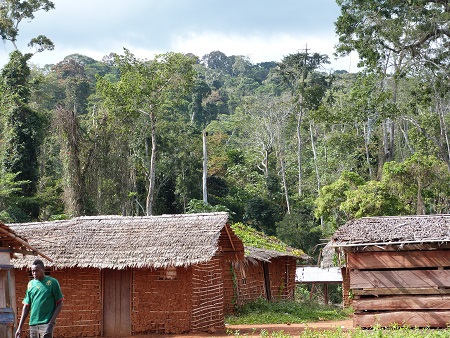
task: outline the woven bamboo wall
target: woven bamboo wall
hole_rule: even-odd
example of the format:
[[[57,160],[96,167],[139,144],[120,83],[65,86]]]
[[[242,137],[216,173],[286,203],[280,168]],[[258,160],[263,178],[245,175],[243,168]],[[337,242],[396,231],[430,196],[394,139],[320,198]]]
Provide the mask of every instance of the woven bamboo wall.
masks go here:
[[[192,268],[176,268],[176,278],[172,280],[165,280],[160,277],[164,274],[163,269],[149,270],[151,269],[134,269],[133,274],[132,308],[131,317],[133,334],[154,333],[170,334],[173,333],[181,333],[189,331],[191,326],[190,319],[192,287],[191,283],[192,273]]]
[[[272,299],[275,300],[293,299],[294,296],[295,284],[296,258],[287,256],[283,256],[281,257],[273,258],[269,264],[269,268],[271,284],[271,289]]]
[[[234,271],[233,264],[230,262],[224,262],[223,277],[224,302],[224,314],[229,315],[234,313],[236,306],[237,297],[236,290],[234,283],[234,275],[233,277]]]
[[[216,256],[208,262],[202,264],[198,264],[192,267],[192,312],[191,327],[193,332],[200,331],[207,331],[212,332],[224,329],[224,304],[223,281],[223,267],[224,265],[222,256]]]
[[[50,275],[58,280],[65,298],[63,309],[58,318],[54,333],[55,337],[67,338],[84,337],[96,337],[101,335],[102,308],[101,297],[101,282],[100,271],[97,269],[85,269],[74,268],[70,269],[63,269],[51,271]],[[16,283],[16,296],[19,316],[21,315],[22,307],[22,303],[30,276],[26,269],[15,269]],[[27,332],[21,337],[28,338],[28,324],[23,328]]]
[[[236,269],[235,273],[238,289],[238,294],[237,301],[239,307],[245,304],[256,300],[260,298],[267,299],[265,286],[263,265],[261,261],[256,264],[250,263],[244,265],[244,275],[241,269]]]

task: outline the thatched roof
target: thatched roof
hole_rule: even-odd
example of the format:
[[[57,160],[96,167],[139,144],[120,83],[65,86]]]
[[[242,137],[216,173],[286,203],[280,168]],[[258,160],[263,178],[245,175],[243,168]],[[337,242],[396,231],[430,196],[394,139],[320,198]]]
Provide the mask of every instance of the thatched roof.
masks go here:
[[[370,217],[353,220],[350,221],[338,229],[332,238],[333,246],[349,246],[385,244],[396,244],[417,243],[450,242],[450,215],[423,215],[419,216],[396,216]]]
[[[171,266],[187,266],[207,261],[218,251],[218,241],[221,230],[227,225],[228,213],[221,213],[171,215],[140,217],[107,216],[81,217],[70,220],[34,223],[10,224],[11,228],[20,235],[25,236],[33,246],[45,252],[52,258],[54,262],[45,264],[56,268],[77,267],[112,268],[121,269],[129,267],[141,268],[146,267],[157,268]],[[32,261],[27,256],[13,260],[14,267],[29,267]]]
[[[299,249],[294,248],[289,246],[276,237],[267,235],[262,232],[258,231],[250,226],[242,223],[236,223],[231,226],[236,235],[240,238],[244,245],[245,249],[245,258],[249,261],[255,264],[259,261],[264,261],[269,262],[273,258],[285,256],[297,258],[306,261],[312,260],[312,258]]]
[[[245,258],[252,263],[255,264],[260,261],[270,262],[274,258],[286,256],[288,257],[292,257],[303,260],[307,261],[312,258],[305,254],[299,255],[294,252],[290,252],[284,251],[284,252],[273,250],[262,248],[257,248],[249,246],[245,246]]]
[[[24,254],[29,255],[40,255],[43,257],[49,259],[46,255],[40,252],[29,244],[26,239],[16,233],[9,227],[1,222],[0,223],[0,246],[10,248],[12,252]]]

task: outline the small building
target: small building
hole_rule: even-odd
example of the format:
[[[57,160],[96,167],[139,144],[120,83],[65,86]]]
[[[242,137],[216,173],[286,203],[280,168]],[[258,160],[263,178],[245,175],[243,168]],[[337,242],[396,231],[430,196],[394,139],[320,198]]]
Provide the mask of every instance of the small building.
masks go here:
[[[296,266],[298,261],[306,262],[312,259],[301,250],[290,247],[273,236],[268,236],[250,227],[239,223],[233,225],[233,229],[238,237],[244,242],[245,254],[245,261],[233,261],[232,268],[225,272],[226,276],[225,283],[225,314],[232,314],[238,308],[246,304],[260,299],[264,299],[269,301],[290,300],[294,300]]]
[[[248,303],[261,299],[265,299],[269,301],[274,301],[290,299],[294,300],[295,282],[295,272],[296,262],[299,257],[293,254],[280,252],[273,250],[250,247],[245,246],[245,260],[233,263],[225,282],[225,288],[234,291],[226,293],[225,298],[225,314],[232,314],[238,308]]]
[[[123,336],[152,333],[176,333],[219,330],[224,328],[224,271],[229,271],[232,262],[244,260],[244,245],[228,226],[228,213],[210,213],[204,214],[170,215],[142,217],[104,216],[80,217],[70,220],[37,223],[11,224],[11,228],[18,234],[27,238],[32,245],[52,256],[53,262],[45,261],[49,274],[58,279],[66,299],[55,330],[55,336],[70,337]],[[14,259],[15,275],[18,304],[23,298],[27,283],[30,277],[28,270],[32,260],[25,256]]]
[[[311,299],[314,292],[314,288],[316,284],[323,285],[324,302],[327,306],[329,302],[329,284],[342,284],[342,275],[340,267],[331,267],[325,268],[318,266],[297,266],[296,271],[295,282],[299,284],[307,284],[311,285],[310,298]]]
[[[332,238],[332,245],[337,248],[345,267],[344,286],[353,296],[352,305],[355,311],[353,319],[354,326],[367,327],[378,325],[385,327],[395,324],[417,327],[445,328],[450,322],[450,215],[427,215],[417,216],[369,217],[350,221],[336,231]]]

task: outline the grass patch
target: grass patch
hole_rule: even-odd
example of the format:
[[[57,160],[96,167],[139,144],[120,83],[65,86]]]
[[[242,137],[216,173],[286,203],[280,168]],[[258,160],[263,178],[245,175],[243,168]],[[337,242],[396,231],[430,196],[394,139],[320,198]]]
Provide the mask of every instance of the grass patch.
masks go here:
[[[273,324],[294,323],[304,323],[331,320],[345,320],[351,318],[352,312],[350,309],[344,310],[331,306],[326,306],[315,303],[307,302],[281,301],[271,303],[263,299],[259,299],[242,307],[236,315],[227,317],[225,321],[230,325]],[[431,329],[427,328],[423,329],[398,326],[387,328],[375,327],[369,330],[357,328],[346,331],[338,328],[331,330],[316,330],[309,328],[294,337],[305,338],[445,338],[450,337],[450,328],[444,329]],[[283,331],[268,332],[263,329],[258,335],[255,328],[255,334],[249,335],[252,337],[288,338],[292,336]],[[232,330],[230,329],[226,331],[230,336],[241,337],[239,330]]]
[[[320,305],[316,303],[310,303],[308,302],[302,303],[291,301],[287,301],[269,302],[263,299],[247,304],[240,308],[237,314],[226,318],[226,323],[231,325],[242,324],[264,324],[301,323],[321,321],[332,320],[342,320],[349,319],[351,314],[351,310],[344,310],[331,306]]]
[[[376,327],[371,330],[364,330],[357,328],[348,332],[344,332],[339,329],[324,331],[317,331],[310,329],[308,329],[300,334],[298,338],[339,338],[343,337],[348,338],[439,338],[450,337],[450,329],[431,329],[427,328],[423,329],[404,327],[400,327],[384,328]],[[280,332],[273,332],[274,335],[280,337]],[[291,337],[290,335],[284,333],[284,337]]]

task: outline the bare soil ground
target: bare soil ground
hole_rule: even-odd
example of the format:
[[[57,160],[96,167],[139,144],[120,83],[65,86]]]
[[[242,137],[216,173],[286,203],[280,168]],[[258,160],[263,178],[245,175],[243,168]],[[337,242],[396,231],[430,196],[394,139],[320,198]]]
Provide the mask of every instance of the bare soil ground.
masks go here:
[[[207,337],[228,338],[233,337],[233,334],[250,337],[256,337],[260,336],[261,331],[264,330],[268,333],[283,331],[293,337],[297,336],[307,328],[317,330],[330,330],[338,328],[341,328],[344,332],[353,329],[352,320],[336,321],[325,321],[300,324],[277,324],[255,325],[227,325],[225,330],[221,332],[214,332],[208,333],[204,332],[200,333],[193,333],[174,335],[166,335],[158,334],[134,336],[125,338],[196,338]]]

